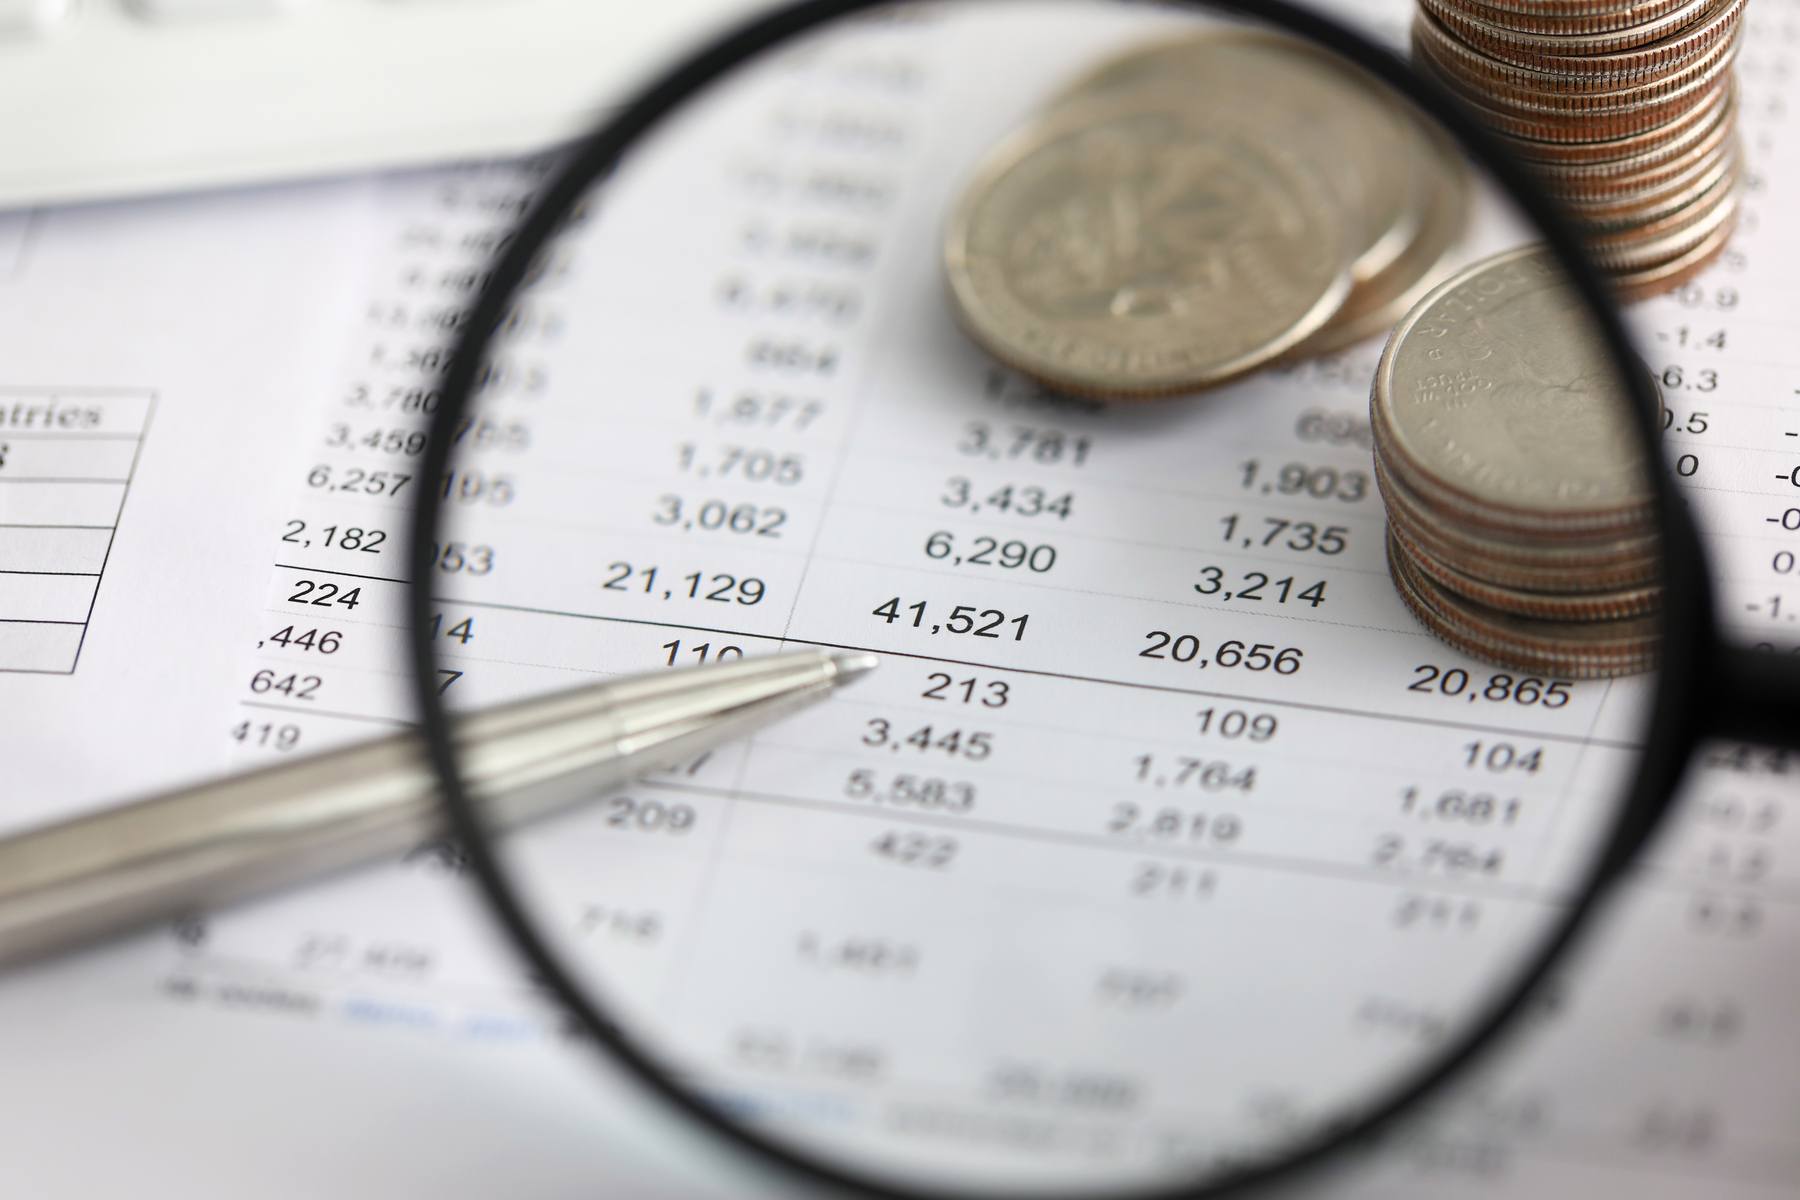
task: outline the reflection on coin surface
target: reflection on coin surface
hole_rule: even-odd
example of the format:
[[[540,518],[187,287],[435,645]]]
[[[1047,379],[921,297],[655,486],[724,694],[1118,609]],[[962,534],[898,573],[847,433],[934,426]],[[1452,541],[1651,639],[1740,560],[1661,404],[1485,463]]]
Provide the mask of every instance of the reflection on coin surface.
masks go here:
[[[1106,398],[1153,396],[1192,390],[1222,381],[1270,361],[1315,331],[1339,308],[1351,284],[1342,224],[1328,189],[1256,116],[1257,109],[1209,110],[1179,91],[1133,90],[1129,95],[1059,108],[994,151],[964,194],[946,230],[945,263],[958,313],[971,335],[999,359],[1059,389]]]
[[[1184,96],[1184,103],[1197,108],[1257,107],[1270,137],[1314,167],[1341,206],[1340,221],[1348,226],[1353,277],[1362,282],[1384,271],[1404,253],[1428,211],[1437,180],[1429,177],[1431,148],[1410,114],[1377,83],[1338,57],[1303,40],[1260,31],[1222,29],[1159,41],[1118,55],[1072,83],[1052,100],[1052,106],[1073,105],[1142,88],[1166,89]]]
[[[1638,437],[1629,425],[1630,395],[1579,297],[1554,259],[1539,247],[1527,247],[1484,260],[1465,269],[1427,296],[1396,329],[1381,359],[1370,408],[1393,467],[1412,490],[1430,500],[1453,505],[1471,522],[1580,532],[1629,524],[1641,517],[1650,496]]]

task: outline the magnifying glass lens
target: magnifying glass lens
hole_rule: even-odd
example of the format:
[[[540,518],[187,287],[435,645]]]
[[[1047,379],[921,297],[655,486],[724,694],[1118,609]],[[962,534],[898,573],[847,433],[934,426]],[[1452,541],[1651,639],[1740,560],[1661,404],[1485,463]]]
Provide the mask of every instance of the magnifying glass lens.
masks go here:
[[[746,61],[649,130],[567,215],[493,341],[440,490],[431,625],[445,702],[470,709],[631,672],[683,669],[813,646],[881,654],[881,669],[803,716],[492,841],[507,884],[561,969],[634,1047],[723,1120],[891,1188],[1067,1194],[1206,1184],[1301,1151],[1418,1080],[1486,1021],[1555,946],[1621,823],[1661,645],[1661,582],[1642,363],[1614,357],[1563,263],[1431,116],[1325,47],[1278,28],[1138,4],[1071,2],[907,5],[831,24]]]

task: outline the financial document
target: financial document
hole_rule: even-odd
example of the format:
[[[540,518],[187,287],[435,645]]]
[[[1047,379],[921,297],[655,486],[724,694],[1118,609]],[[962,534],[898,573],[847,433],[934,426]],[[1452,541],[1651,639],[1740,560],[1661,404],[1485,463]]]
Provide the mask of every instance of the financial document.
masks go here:
[[[495,164],[197,201],[49,214],[0,226],[1,435],[39,455],[25,412],[95,409],[104,462],[105,510],[74,512],[65,479],[5,504],[23,576],[77,564],[0,643],[8,827],[400,727],[413,720],[402,653],[402,530],[420,491],[441,488],[465,546],[439,562],[445,697],[473,705],[557,682],[817,643],[881,652],[884,669],[828,706],[634,792],[595,845],[622,881],[567,915],[636,1000],[679,1004],[705,1073],[732,1087],[802,1091],[859,1112],[917,1100],[882,1067],[906,1049],[805,1016],[820,954],[848,935],[808,902],[815,880],[936,858],[1142,905],[1204,904],[1241,869],[1373,879],[1371,916],[1421,939],[1478,936],[1484,895],[1531,882],[1534,854],[1633,734],[1631,682],[1534,687],[1447,650],[1411,621],[1386,578],[1368,448],[1367,391],[1380,343],[1281,369],[1193,406],[1108,410],[1046,393],[984,358],[955,331],[934,273],[936,212],[915,181],[956,177],[1031,99],[1000,90],[959,130],[978,81],[928,20],[874,31],[852,54],[798,59],[736,111],[666,217],[700,231],[651,297],[626,297],[613,377],[680,355],[695,365],[682,393],[629,400],[583,442],[530,404],[535,381],[554,364],[559,291],[535,297],[452,477],[428,481],[416,469],[450,334],[547,164]],[[488,930],[454,847],[434,842],[390,865],[174,926],[3,981],[7,1194],[86,1195],[165,1175],[190,1191],[302,1196],[364,1189],[564,1196],[629,1179],[636,1195],[781,1194],[609,1081]],[[1800,1191],[1798,763],[1721,745],[1694,771],[1673,826],[1516,1042],[1390,1148],[1318,1188],[1340,1196],[1779,1196]],[[1800,350],[1792,345],[1800,235],[1783,224],[1800,187],[1790,110],[1800,98],[1800,6],[1759,0],[1738,69],[1753,178],[1744,225],[1719,267],[1631,315],[1668,402],[1670,459],[1702,518],[1732,633],[1785,654],[1800,649]],[[518,572],[568,530],[555,481],[575,469],[615,480],[586,573]],[[1055,1086],[1074,1063],[1046,1058],[1007,1101],[1044,1129],[1103,1120]],[[1186,790],[1189,760],[1267,767],[1302,760],[1314,788]],[[1411,1036],[1431,1015],[1344,984],[1344,1016],[1367,1036]],[[936,954],[941,927],[883,928],[894,970],[856,986],[904,988],[906,957]],[[1233,642],[1270,646],[1271,671],[1195,669]],[[1445,795],[1502,792],[1520,819],[1475,821]],[[1074,939],[1057,952],[1097,969],[1108,947]],[[572,275],[565,302],[601,286]],[[1409,9],[1384,5],[1397,41]],[[196,1157],[196,1129],[226,1131]],[[1484,225],[1470,252],[1507,234]]]

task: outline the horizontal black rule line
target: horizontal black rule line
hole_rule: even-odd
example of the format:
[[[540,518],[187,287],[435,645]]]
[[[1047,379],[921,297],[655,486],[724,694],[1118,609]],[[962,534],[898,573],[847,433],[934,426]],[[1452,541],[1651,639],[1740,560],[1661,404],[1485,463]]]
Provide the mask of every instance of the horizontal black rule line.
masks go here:
[[[867,646],[758,633],[693,624],[569,611],[434,595],[435,603],[516,613],[655,628],[852,651],[1045,678],[1185,696],[1203,700],[1228,701],[1410,725],[1516,737],[1621,750],[1638,750],[1638,743],[1569,734],[1445,720],[1437,718],[1371,712],[1367,710],[1225,692],[1219,692],[1029,668]],[[405,580],[277,563],[278,568],[399,584]]]
[[[349,720],[408,728],[414,727],[415,722],[378,715],[331,710],[322,710],[305,707],[247,700],[239,700],[239,706],[303,716],[313,716]]]

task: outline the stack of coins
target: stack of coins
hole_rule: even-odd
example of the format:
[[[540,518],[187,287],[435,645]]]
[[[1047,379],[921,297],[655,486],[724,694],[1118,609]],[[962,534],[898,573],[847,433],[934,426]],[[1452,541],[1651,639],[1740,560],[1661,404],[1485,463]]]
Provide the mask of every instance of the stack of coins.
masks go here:
[[[1468,188],[1462,163],[1433,132],[1373,81],[1304,41],[1260,32],[1222,30],[1160,41],[1119,54],[1071,83],[984,161],[948,222],[943,256],[958,316],[971,336],[998,359],[1061,391],[1109,400],[1139,399],[1194,391],[1231,380],[1284,357],[1325,353],[1385,332],[1445,272],[1464,228]]]
[[[1397,326],[1384,352],[1370,395],[1376,478],[1387,508],[1389,568],[1400,594],[1418,619],[1445,641],[1469,654],[1535,674],[1572,679],[1620,675],[1648,669],[1656,662],[1660,589],[1649,475],[1632,422],[1629,393],[1562,268],[1540,247],[1526,247],[1474,263],[1428,294]]]
[[[1745,0],[1421,0],[1413,31],[1415,61],[1459,93],[1517,153],[1535,167],[1547,188],[1568,207],[1598,261],[1612,272],[1625,298],[1646,296],[1677,286],[1707,265],[1724,247],[1737,220],[1740,157],[1733,69]]]

